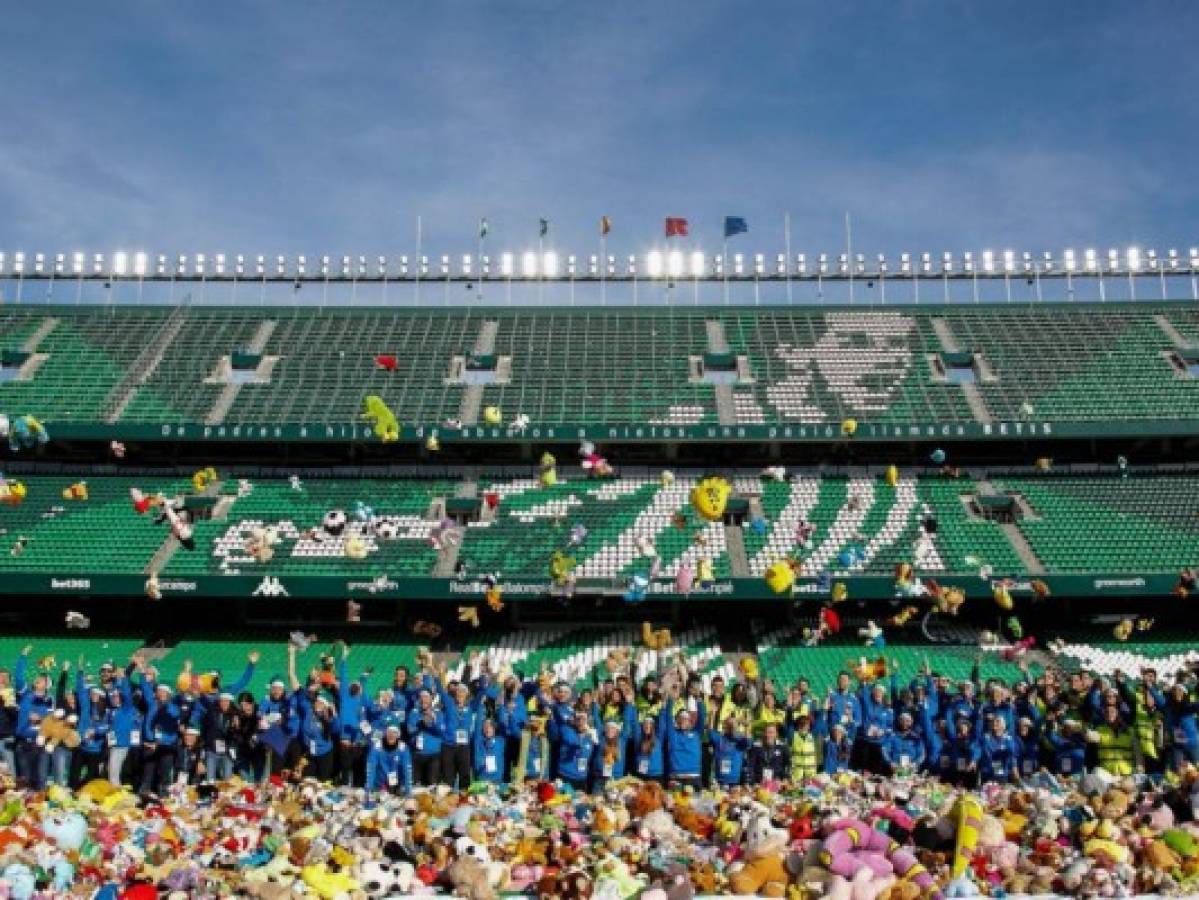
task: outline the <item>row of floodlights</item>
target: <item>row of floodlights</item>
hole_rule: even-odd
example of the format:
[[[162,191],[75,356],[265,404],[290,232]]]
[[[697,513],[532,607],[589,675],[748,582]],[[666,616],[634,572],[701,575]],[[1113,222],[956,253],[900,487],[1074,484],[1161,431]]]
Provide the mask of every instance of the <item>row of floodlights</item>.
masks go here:
[[[897,268],[892,268],[883,254],[876,255],[874,270],[868,271],[866,254],[813,255],[797,254],[790,270],[786,254],[776,254],[771,264],[763,253],[707,257],[702,251],[652,251],[646,254],[640,269],[638,256],[560,256],[553,252],[472,256],[463,254],[456,274],[466,277],[497,277],[549,278],[582,275],[593,277],[642,274],[651,278],[677,278],[733,275],[784,276],[895,274],[902,276],[956,274],[1083,274],[1199,271],[1199,247],[1192,247],[1186,260],[1173,248],[1160,257],[1155,250],[1130,247],[1124,252],[1110,248],[1105,256],[1090,248],[1079,254],[1067,248],[1058,260],[1049,250],[1038,256],[1029,252],[965,251],[959,259],[947,250],[937,260],[931,252],[900,254]],[[28,254],[18,251],[10,255],[0,251],[0,275],[147,277],[323,277],[358,278],[450,276],[453,262],[450,256],[388,256],[295,257],[293,264],[285,256],[206,254],[149,257],[145,252],[104,254]]]

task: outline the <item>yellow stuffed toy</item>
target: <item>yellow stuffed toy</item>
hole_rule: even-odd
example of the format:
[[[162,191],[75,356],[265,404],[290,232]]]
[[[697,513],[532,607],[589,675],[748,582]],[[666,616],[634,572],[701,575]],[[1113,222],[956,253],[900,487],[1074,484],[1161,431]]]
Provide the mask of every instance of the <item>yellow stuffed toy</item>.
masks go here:
[[[501,424],[503,418],[501,409],[496,406],[487,406],[483,412],[483,417],[484,421],[487,425],[496,426]]]
[[[360,888],[359,882],[350,875],[344,872],[337,872],[330,870],[325,862],[313,865],[305,866],[301,871],[301,877],[305,885],[312,889],[323,900],[336,900],[340,897],[349,895]]]
[[[895,488],[898,485],[900,476],[898,468],[894,465],[889,465],[885,472],[885,480],[888,485]]]
[[[13,505],[18,505],[23,502],[27,494],[27,489],[24,483],[17,481],[10,481],[0,478],[0,504]]]
[[[756,658],[747,655],[740,660],[739,667],[742,674],[747,681],[758,681],[760,673]]]
[[[86,501],[88,498],[88,490],[86,481],[79,481],[63,489],[62,494],[64,500]]]
[[[764,575],[767,586],[776,594],[784,594],[791,590],[795,581],[795,574],[793,568],[787,560],[778,560],[769,566]]]
[[[544,452],[540,460],[540,468],[539,481],[542,487],[549,487],[554,486],[557,482],[556,459],[552,453]]]
[[[642,625],[642,638],[644,646],[648,649],[656,651],[664,650],[672,645],[672,636],[669,629],[663,629],[655,630],[652,626],[650,622],[646,621]]]
[[[702,517],[708,521],[716,522],[722,519],[732,490],[731,486],[726,479],[716,476],[711,476],[704,479],[691,490],[690,500],[691,504]]]
[[[375,435],[384,443],[393,442],[399,439],[399,424],[394,414],[383,400],[376,395],[367,395],[364,400],[364,412],[361,417],[372,425]]]
[[[848,597],[848,589],[846,584],[842,582],[838,582],[832,585],[830,597],[833,603],[837,603],[845,601]]]
[[[1014,607],[1013,599],[1008,588],[1005,584],[1000,583],[995,586],[993,590],[993,599],[998,606],[1005,611],[1011,611]]]
[[[844,437],[853,437],[856,432],[858,425],[857,421],[852,418],[847,418],[841,422],[841,432]]]
[[[216,471],[213,467],[208,467],[197,471],[193,474],[192,481],[194,489],[197,494],[201,493],[218,480],[218,475]]]

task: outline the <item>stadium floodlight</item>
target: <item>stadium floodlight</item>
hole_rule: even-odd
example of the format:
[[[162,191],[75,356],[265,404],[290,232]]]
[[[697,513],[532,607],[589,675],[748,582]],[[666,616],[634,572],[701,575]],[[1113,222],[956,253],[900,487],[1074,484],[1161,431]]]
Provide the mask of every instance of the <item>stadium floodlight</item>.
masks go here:
[[[754,270],[756,275],[760,276],[764,274],[765,270],[765,263],[764,254],[756,253],[754,256]]]
[[[40,252],[35,255],[34,262],[34,271],[39,274],[43,273],[45,266],[45,253]]]
[[[358,255],[357,268],[359,276],[365,275],[367,271],[367,261],[365,255]]]
[[[223,276],[225,273],[225,263],[226,259],[224,254],[217,254],[215,258],[215,271],[218,276]]]
[[[878,253],[876,260],[879,273],[886,273],[888,268],[886,258],[884,254]]]
[[[1076,265],[1075,252],[1072,248],[1068,248],[1063,251],[1063,261],[1065,270],[1070,273],[1076,272]]]
[[[92,264],[93,274],[98,276],[102,274],[104,265],[104,258],[103,254],[95,253],[93,256]],[[23,254],[18,254],[18,260],[23,259]]]
[[[1013,251],[1009,250],[1005,250],[1003,254],[1004,271],[1008,273],[1015,271],[1015,255]]]
[[[1084,253],[1085,265],[1086,271],[1093,272],[1097,271],[1098,267],[1097,251],[1093,248],[1087,248]]]
[[[6,253],[0,250],[0,274],[4,274],[7,258]]]
[[[951,251],[943,251],[942,256],[941,265],[943,273],[948,273],[953,271],[953,257]]]
[[[514,258],[512,252],[506,252],[501,254],[500,263],[500,270],[502,275],[508,277],[513,276],[514,266]]]
[[[848,260],[846,254],[843,253],[838,255],[838,271],[843,275],[848,274]]]
[[[744,254],[740,253],[735,253],[733,257],[733,270],[734,274],[739,276],[744,273]]]
[[[718,276],[724,275],[725,271],[725,261],[723,255],[716,255],[714,258],[714,274]]]
[[[409,272],[409,258],[405,255],[400,255],[400,272],[401,276],[407,276]]]
[[[1171,270],[1177,270],[1179,266],[1179,256],[1177,248],[1170,248],[1168,252],[1169,262],[1169,266]]]
[[[911,254],[908,252],[901,253],[900,264],[901,273],[908,274],[912,272],[911,259]]]
[[[577,264],[577,256],[571,253],[567,258],[567,273],[573,278],[578,273]]]
[[[461,261],[461,268],[463,273],[469,276],[472,271],[472,258],[470,254],[463,254]]]
[[[675,250],[668,253],[667,266],[667,271],[671,278],[680,278],[684,273],[684,257],[681,251]]]
[[[608,275],[614,275],[616,270],[616,257],[613,255],[608,255],[606,259],[606,269]]]
[[[442,275],[448,277],[450,273],[450,257],[447,255],[442,255],[440,259],[440,271]]]
[[[387,258],[383,255],[378,255],[376,258],[376,268],[379,276],[384,276],[387,271]]]
[[[700,277],[706,272],[706,262],[704,253],[700,251],[693,251],[690,256],[690,272],[693,277]]]
[[[827,253],[820,253],[818,259],[818,269],[820,274],[826,274],[828,271],[828,257]]]
[[[298,275],[303,276],[306,272],[306,256],[302,255],[297,257],[296,270]],[[259,274],[263,274],[260,267]]]
[[[1051,272],[1053,269],[1053,254],[1049,251],[1043,251],[1042,256],[1042,269],[1046,272]]]
[[[522,257],[522,274],[526,277],[531,277],[536,275],[537,267],[537,258],[535,253],[531,252],[525,252]]]
[[[1126,256],[1127,260],[1128,269],[1133,272],[1137,272],[1141,270],[1142,265],[1141,250],[1137,247],[1133,246],[1128,248]]]
[[[636,275],[636,256],[630,254],[627,259],[627,273],[631,275]]]
[[[72,254],[72,270],[74,274],[79,275],[83,274],[85,263],[85,254],[77,251]]]
[[[994,252],[991,250],[985,250],[982,255],[982,263],[984,272],[991,273],[995,271],[995,261]]]
[[[857,273],[861,274],[865,272],[865,256],[861,252],[855,255],[855,265]]]
[[[1158,261],[1156,251],[1155,249],[1148,249],[1145,254],[1147,262],[1147,268],[1153,271],[1156,271],[1158,267]]]
[[[796,256],[796,263],[797,271],[801,276],[807,273],[807,265],[806,254],[801,253]]]
[[[1118,271],[1120,267],[1120,252],[1115,248],[1109,248],[1108,253],[1108,267],[1109,271]]]
[[[925,274],[930,273],[932,268],[931,253],[926,251],[921,253],[921,269]]]
[[[1022,254],[1022,258],[1023,268],[1025,272],[1031,272],[1033,269],[1032,254],[1028,251],[1024,251]]]
[[[206,254],[196,254],[195,259],[195,273],[199,275],[204,275],[205,273],[207,259]]]
[[[1191,247],[1189,250],[1190,267],[1192,271],[1199,269],[1199,247]]]
[[[651,251],[646,258],[646,272],[649,277],[653,278],[657,278],[661,276],[663,272],[663,265],[662,254],[658,251]]]
[[[14,273],[19,274],[23,273],[25,264],[25,253],[22,251],[18,251],[14,254],[13,269]]]
[[[557,253],[552,251],[548,251],[542,254],[541,264],[543,277],[549,278],[553,278],[557,277],[559,269],[559,259]]]
[[[777,254],[776,259],[776,273],[779,275],[785,275],[787,272],[787,260],[785,254]]]
[[[59,252],[55,257],[54,269],[56,275],[60,275],[64,273],[65,269],[65,255]]]
[[[139,277],[145,276],[147,269],[147,254],[144,252],[137,252],[134,257],[134,273]]]
[[[588,272],[593,277],[598,276],[599,272],[599,259],[597,255],[593,254],[589,255],[588,268]]]
[[[187,262],[187,257],[183,254],[179,254],[176,259],[176,275],[181,276],[186,274]]]
[[[963,270],[967,273],[975,273],[975,263],[973,253],[972,251],[965,251],[963,254]]]

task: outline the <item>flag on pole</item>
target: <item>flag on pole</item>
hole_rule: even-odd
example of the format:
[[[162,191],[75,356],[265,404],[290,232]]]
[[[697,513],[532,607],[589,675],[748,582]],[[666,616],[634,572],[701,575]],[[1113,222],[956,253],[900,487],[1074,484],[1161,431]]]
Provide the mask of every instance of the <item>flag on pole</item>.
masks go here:
[[[667,217],[665,220],[665,237],[680,236],[688,236],[689,232],[688,220],[684,218]]]
[[[547,236],[549,231],[549,220],[545,218],[539,218],[539,237],[543,238]]]
[[[606,236],[610,233],[612,226],[611,218],[607,216],[601,216],[600,231],[602,236]]]
[[[485,217],[480,219],[479,228],[479,238],[481,239],[487,236],[489,229],[488,221]]]
[[[747,220],[743,217],[726,216],[724,222],[724,236],[726,239],[735,235],[739,234],[748,233]]]

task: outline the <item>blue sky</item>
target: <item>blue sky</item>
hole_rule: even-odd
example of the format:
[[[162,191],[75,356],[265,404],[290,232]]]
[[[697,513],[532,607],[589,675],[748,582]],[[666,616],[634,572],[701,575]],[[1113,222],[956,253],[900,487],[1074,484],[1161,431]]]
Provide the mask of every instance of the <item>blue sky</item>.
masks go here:
[[[535,246],[538,216],[551,218],[553,244],[562,251],[593,252],[601,214],[614,219],[612,252],[643,251],[658,239],[664,215],[689,217],[697,245],[716,250],[722,215],[743,215],[751,225],[743,249],[781,250],[783,213],[790,210],[794,249],[839,251],[845,210],[853,213],[856,249],[870,251],[1059,247],[1137,243],[1161,248],[1197,244],[1199,113],[1194,93],[1199,77],[1194,3],[1056,2],[715,2],[589,3],[545,2],[147,3],[10,4],[5,11],[0,71],[0,248],[51,251],[137,249],[168,252],[411,253],[417,214],[422,215],[427,251],[472,252],[478,217],[491,221],[493,251]]]

